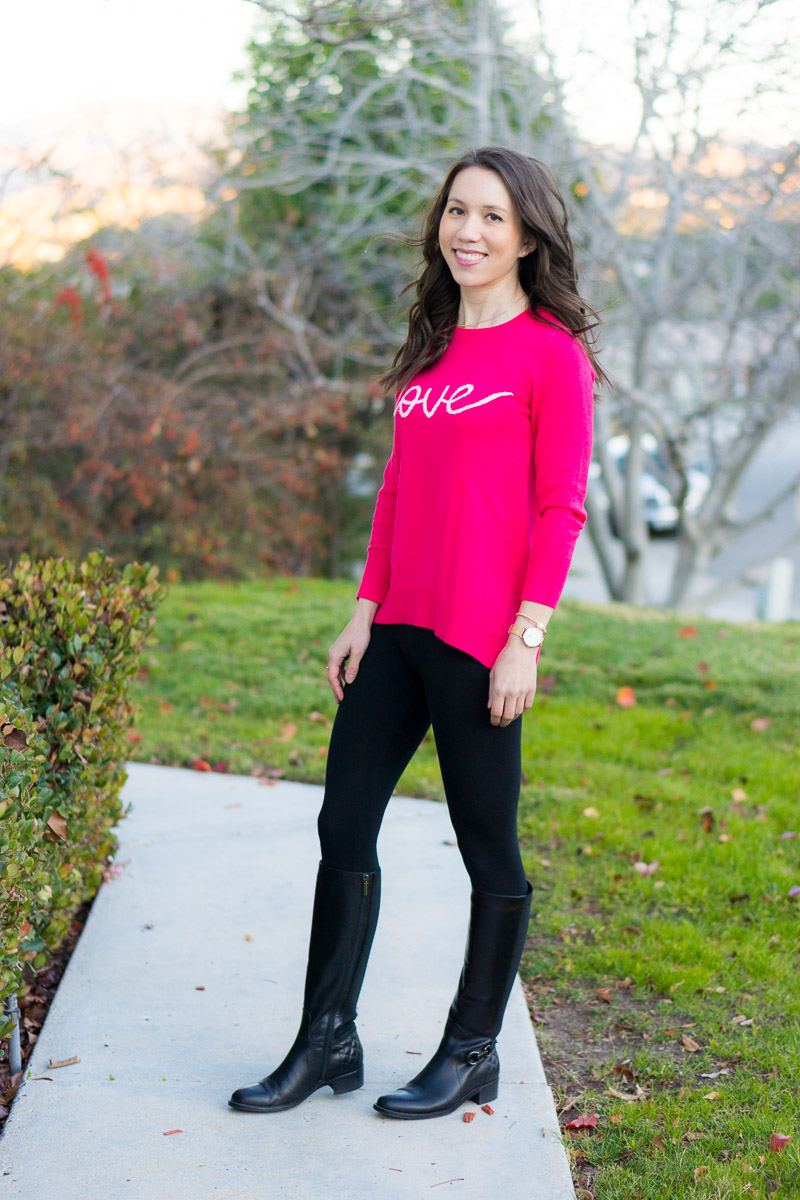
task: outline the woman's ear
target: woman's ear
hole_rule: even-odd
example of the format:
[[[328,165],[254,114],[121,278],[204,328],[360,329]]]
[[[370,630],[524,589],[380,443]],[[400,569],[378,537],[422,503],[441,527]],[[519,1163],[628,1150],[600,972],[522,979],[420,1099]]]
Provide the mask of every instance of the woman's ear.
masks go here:
[[[518,257],[525,257],[536,249],[536,243],[535,239],[531,239],[531,240],[525,243]]]

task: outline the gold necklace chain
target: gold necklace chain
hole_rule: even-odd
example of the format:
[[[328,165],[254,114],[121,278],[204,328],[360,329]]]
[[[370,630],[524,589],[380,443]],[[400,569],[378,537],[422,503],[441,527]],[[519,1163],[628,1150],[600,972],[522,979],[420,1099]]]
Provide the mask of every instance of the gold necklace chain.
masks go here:
[[[503,316],[512,311],[512,307],[484,320],[497,322],[498,318]],[[472,325],[461,324],[456,326],[457,328],[466,329],[473,329],[478,327],[483,321],[479,321]],[[523,308],[518,315],[521,315],[521,312],[526,311]]]

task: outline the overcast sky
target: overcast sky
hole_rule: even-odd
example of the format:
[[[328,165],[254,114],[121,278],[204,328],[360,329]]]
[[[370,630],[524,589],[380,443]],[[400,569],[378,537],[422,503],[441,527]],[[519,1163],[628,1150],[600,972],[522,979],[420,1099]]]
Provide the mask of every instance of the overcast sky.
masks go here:
[[[260,14],[249,0],[29,0],[5,0],[0,14],[0,138],[4,127],[88,102],[156,100],[165,106],[183,104],[236,109],[244,99],[244,85],[230,82],[233,71],[244,65],[243,47]],[[567,81],[570,108],[581,133],[592,140],[628,144],[638,116],[638,102],[625,81],[630,72],[631,53],[627,27],[628,0],[605,0],[593,6],[585,0],[544,0],[549,36],[558,50],[561,77]],[[752,114],[752,132],[778,145],[789,136],[799,113],[770,107],[767,118]],[[740,74],[719,81],[713,118],[717,123],[745,81]],[[517,16],[521,31],[532,28],[533,4],[528,0],[503,0]],[[580,42],[593,45],[608,63],[606,71],[590,64],[577,53]],[[772,5],[776,22],[785,19],[787,0]],[[701,5],[683,9],[690,24]],[[744,11],[753,5],[741,0]]]

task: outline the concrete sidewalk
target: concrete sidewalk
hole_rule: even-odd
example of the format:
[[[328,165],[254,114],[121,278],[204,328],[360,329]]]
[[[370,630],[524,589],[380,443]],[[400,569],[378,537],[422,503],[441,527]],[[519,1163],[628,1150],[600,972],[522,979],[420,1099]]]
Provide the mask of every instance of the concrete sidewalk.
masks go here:
[[[289,782],[263,787],[256,779],[132,764],[123,796],[134,808],[120,827],[119,876],[102,887],[45,1023],[0,1145],[0,1196],[76,1200],[204,1200],[211,1196],[231,1200],[418,1200],[440,1185],[470,1200],[574,1200],[567,1160],[519,981],[514,987],[498,1047],[503,1069],[493,1117],[470,1104],[451,1116],[413,1123],[384,1119],[371,1108],[375,1098],[416,1074],[438,1043],[461,967],[469,910],[469,885],[444,804],[397,798],[389,805],[380,840],[383,892],[381,916],[359,1007],[358,1029],[365,1048],[365,1088],[337,1098],[326,1087],[297,1108],[281,1114],[247,1114],[226,1107],[232,1089],[258,1080],[281,1061],[298,1028],[318,849],[315,823],[323,789]],[[48,1061],[78,1056],[80,1064],[48,1071]],[[461,1120],[466,1108],[477,1112],[472,1124]]]

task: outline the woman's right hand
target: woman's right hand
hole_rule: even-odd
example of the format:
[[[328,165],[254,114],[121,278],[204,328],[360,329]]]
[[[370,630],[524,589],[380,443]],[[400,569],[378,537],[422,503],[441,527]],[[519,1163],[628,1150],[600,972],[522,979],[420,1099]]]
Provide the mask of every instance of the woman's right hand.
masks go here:
[[[354,615],[328,650],[327,679],[338,703],[342,701],[344,694],[344,683],[351,683],[355,680],[361,661],[369,643],[371,635],[371,624],[379,605],[375,602],[358,598]]]

